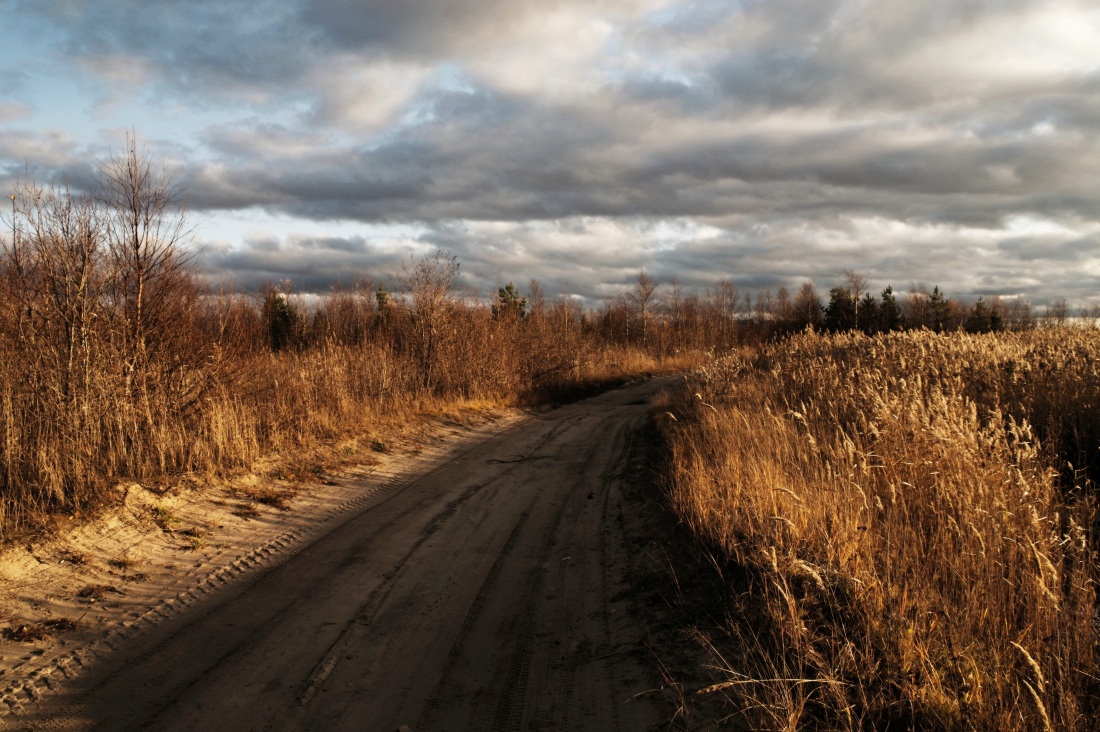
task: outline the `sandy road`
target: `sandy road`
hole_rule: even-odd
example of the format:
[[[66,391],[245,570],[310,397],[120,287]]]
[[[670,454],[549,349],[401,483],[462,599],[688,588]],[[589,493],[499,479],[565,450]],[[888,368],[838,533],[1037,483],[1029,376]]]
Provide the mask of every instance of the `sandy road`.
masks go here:
[[[657,681],[641,647],[644,631],[625,590],[636,547],[630,502],[640,500],[630,486],[643,462],[637,433],[659,381],[628,387],[542,415],[478,444],[335,523],[328,532],[251,581],[225,586],[192,608],[147,631],[76,679],[24,720],[30,729],[228,729],[423,730],[639,730],[663,725],[669,711],[651,691]]]

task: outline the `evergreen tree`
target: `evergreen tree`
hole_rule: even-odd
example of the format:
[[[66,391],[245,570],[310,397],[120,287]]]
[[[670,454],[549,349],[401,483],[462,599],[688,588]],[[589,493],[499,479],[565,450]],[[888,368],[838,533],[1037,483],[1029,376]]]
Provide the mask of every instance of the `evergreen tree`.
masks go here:
[[[882,301],[879,311],[879,328],[881,332],[890,332],[901,329],[904,326],[902,310],[894,294],[891,286],[887,286],[883,291],[881,297]]]
[[[499,288],[496,302],[492,306],[492,313],[494,318],[514,317],[522,319],[527,317],[529,310],[528,299],[521,296],[515,285],[510,282],[504,287]]]
[[[970,309],[970,313],[967,317],[965,325],[967,332],[989,332],[1000,330],[1003,326],[1003,318],[996,307],[990,307],[985,298],[979,297],[977,302]]]
[[[830,298],[829,303],[825,310],[825,328],[831,331],[840,332],[852,330],[857,326],[857,302],[855,297],[849,289],[842,287],[835,287],[830,290]]]
[[[268,342],[271,349],[276,352],[283,350],[291,345],[298,319],[298,314],[288,298],[287,294],[274,286],[268,285],[263,290],[263,296],[262,315],[268,331]],[[285,289],[289,290],[289,280],[284,285]]]
[[[971,333],[985,333],[993,330],[993,313],[989,306],[985,303],[984,298],[979,297],[971,309],[965,323],[966,330]]]
[[[937,285],[931,295],[929,301],[933,330],[936,332],[943,332],[948,326],[950,319],[950,305]]]
[[[878,329],[879,311],[879,307],[875,298],[871,293],[867,293],[860,301],[858,305],[857,316],[857,323],[859,330],[869,335],[875,333]]]

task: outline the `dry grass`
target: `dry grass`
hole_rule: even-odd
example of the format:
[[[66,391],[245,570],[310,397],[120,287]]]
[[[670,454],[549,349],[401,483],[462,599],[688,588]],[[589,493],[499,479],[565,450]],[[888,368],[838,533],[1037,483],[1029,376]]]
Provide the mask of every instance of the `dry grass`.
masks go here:
[[[0,336],[0,351],[6,346],[11,357],[0,359],[0,534],[5,539],[44,527],[50,514],[73,514],[118,499],[118,485],[170,486],[184,480],[193,484],[215,476],[227,477],[260,467],[272,479],[298,480],[323,478],[324,466],[347,461],[371,462],[371,454],[421,430],[434,418],[499,412],[502,408],[565,399],[630,378],[700,362],[683,357],[657,358],[623,346],[597,352],[595,337],[566,342],[537,323],[523,323],[513,336],[476,307],[458,313],[465,321],[438,357],[433,385],[424,385],[416,359],[397,346],[403,335],[399,323],[358,345],[324,341],[277,353],[262,347],[204,343],[193,350],[199,355],[189,368],[202,389],[189,408],[180,408],[180,393],[171,383],[153,380],[139,397],[126,392],[126,372],[102,364],[94,370],[95,393],[81,393],[75,401],[50,385],[52,370],[22,355],[36,346]],[[277,505],[281,494],[269,486],[257,487],[248,498]],[[563,368],[539,376],[538,368],[556,362]],[[152,520],[170,529],[171,516],[155,515]]]
[[[1023,334],[938,336],[924,331],[879,337],[806,335],[714,362],[657,412],[670,449],[668,476],[674,508],[694,533],[731,563],[729,620],[722,632],[708,634],[715,662],[728,679],[709,690],[728,696],[733,713],[757,729],[1090,729],[1100,711],[1097,699],[1094,484],[1089,480],[1100,444],[1100,332],[1044,329]]]

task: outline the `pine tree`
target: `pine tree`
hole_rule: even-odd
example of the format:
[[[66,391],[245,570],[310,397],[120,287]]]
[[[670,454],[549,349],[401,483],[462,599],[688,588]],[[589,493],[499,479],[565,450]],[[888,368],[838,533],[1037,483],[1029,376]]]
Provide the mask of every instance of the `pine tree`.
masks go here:
[[[887,286],[883,291],[881,297],[882,301],[879,311],[879,328],[881,332],[888,332],[899,330],[903,327],[903,316],[901,307],[894,294],[891,286]]]
[[[874,333],[878,330],[879,308],[876,300],[872,293],[867,293],[860,301],[858,305],[857,316],[857,322],[859,330],[869,335]]]
[[[943,332],[947,327],[950,317],[950,305],[937,285],[931,294],[929,302],[932,318],[933,331],[937,332]]]
[[[825,311],[825,328],[831,331],[838,332],[853,330],[857,325],[857,301],[849,289],[842,287],[835,287],[830,290],[830,299]]]
[[[510,281],[507,286],[499,288],[496,302],[492,306],[492,314],[495,319],[507,317],[526,318],[529,313],[529,306],[527,297],[522,297],[514,284]]]

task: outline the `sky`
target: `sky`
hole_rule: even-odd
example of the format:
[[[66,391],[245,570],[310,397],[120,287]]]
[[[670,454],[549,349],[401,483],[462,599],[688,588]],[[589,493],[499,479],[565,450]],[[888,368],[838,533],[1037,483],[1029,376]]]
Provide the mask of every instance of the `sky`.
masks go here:
[[[0,0],[0,189],[11,189],[20,177],[81,187],[132,133],[185,194],[199,271],[243,291],[290,277],[299,292],[322,292],[355,276],[395,284],[403,262],[444,249],[459,257],[462,286],[482,294],[536,277],[547,294],[568,293],[596,304],[627,287],[642,269],[659,281],[702,290],[727,277],[747,293],[813,281],[821,291],[842,283],[845,269],[864,274],[875,289],[925,283],[960,298],[1024,298],[1038,307],[1064,296],[1076,307],[1100,302],[1100,3],[1059,0],[316,0]]]

